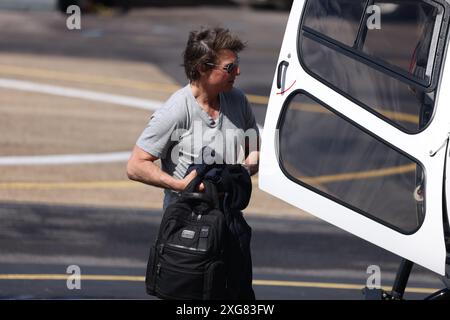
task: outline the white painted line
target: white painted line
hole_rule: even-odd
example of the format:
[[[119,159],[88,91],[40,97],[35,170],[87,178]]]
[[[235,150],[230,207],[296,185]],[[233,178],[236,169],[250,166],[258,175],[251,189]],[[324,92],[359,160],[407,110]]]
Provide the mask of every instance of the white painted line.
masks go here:
[[[41,84],[32,82],[0,78],[0,88],[12,89],[16,90],[34,92],[60,96],[90,100],[120,105],[135,108],[149,110],[155,110],[161,107],[163,103],[159,101],[135,98],[130,96],[116,95],[80,89],[50,85]]]
[[[8,79],[0,78],[0,87],[8,89],[41,93],[53,95],[91,100],[119,105],[123,106],[148,110],[156,110],[162,106],[162,102],[158,101],[141,99],[127,96],[109,94],[91,91],[58,86],[40,84],[31,82]],[[128,160],[130,156],[130,151],[123,152],[90,154],[44,155],[46,156],[10,156],[0,157],[0,166],[8,166],[19,165],[23,166],[30,165],[55,165],[76,164],[99,163],[123,162]]]
[[[142,99],[127,96],[111,94],[73,88],[42,84],[25,81],[0,78],[0,88],[48,94],[66,97],[83,99],[109,103],[129,107],[148,110],[155,110],[161,107],[163,103],[159,101]],[[54,165],[75,164],[123,162],[128,160],[130,155],[129,150],[124,152],[89,154],[30,156],[8,156],[0,157],[0,166],[27,165]],[[261,134],[263,129],[258,123]]]
[[[76,164],[101,163],[126,162],[129,158],[132,152],[117,152],[115,153],[84,154],[76,154],[36,156],[10,156],[0,157],[0,166],[9,166],[18,165],[22,166],[33,165],[53,165]]]

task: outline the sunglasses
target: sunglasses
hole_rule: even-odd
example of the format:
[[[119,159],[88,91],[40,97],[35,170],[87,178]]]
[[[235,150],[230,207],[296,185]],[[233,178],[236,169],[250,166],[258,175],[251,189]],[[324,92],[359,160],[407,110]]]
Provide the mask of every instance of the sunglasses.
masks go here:
[[[239,58],[237,58],[234,63],[230,63],[222,67],[222,69],[226,71],[227,73],[231,74],[239,65]],[[222,66],[217,64],[211,63],[204,63],[207,65],[220,67]]]

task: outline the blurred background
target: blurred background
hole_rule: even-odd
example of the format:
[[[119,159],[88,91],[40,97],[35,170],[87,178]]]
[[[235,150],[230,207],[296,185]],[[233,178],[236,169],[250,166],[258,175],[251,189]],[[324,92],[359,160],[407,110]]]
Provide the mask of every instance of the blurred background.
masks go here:
[[[247,94],[258,123],[262,128],[280,48],[292,1],[282,0],[159,1],[145,0],[122,1],[118,0],[0,0],[0,299],[55,298],[147,298],[143,283],[148,251],[155,237],[162,214],[162,190],[130,181],[126,177],[125,168],[130,152],[152,113],[175,91],[187,83],[182,65],[182,54],[189,32],[204,26],[228,27],[249,45],[241,54],[241,73],[236,85]],[[366,285],[367,267],[373,264],[382,266],[382,285],[391,285],[400,258],[335,228],[259,190],[256,175],[253,179],[253,195],[249,207],[244,211],[253,230],[252,246],[256,297],[260,299],[363,299],[361,288]],[[440,286],[440,282],[429,272],[418,267],[411,277],[414,289],[408,293],[410,298],[420,298]],[[68,265],[78,265],[83,275],[89,275],[80,290],[69,290],[66,285]],[[73,15],[65,10],[73,3],[81,8],[80,29],[68,29],[67,24]]]

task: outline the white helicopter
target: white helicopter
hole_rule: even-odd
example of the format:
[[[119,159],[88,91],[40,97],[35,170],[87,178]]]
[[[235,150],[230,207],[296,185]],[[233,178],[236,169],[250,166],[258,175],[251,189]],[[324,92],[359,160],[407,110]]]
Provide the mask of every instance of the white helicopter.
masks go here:
[[[450,299],[450,254],[448,201],[450,196],[450,183],[446,177],[448,170],[450,123],[450,57],[447,53],[449,40],[450,1],[444,0],[294,0],[284,36],[273,83],[263,131],[259,177],[259,188],[334,225],[402,257],[397,277],[391,292],[367,292],[366,297],[376,297],[384,299],[402,299],[413,264],[418,264],[442,276],[447,288],[431,295],[428,299]]]

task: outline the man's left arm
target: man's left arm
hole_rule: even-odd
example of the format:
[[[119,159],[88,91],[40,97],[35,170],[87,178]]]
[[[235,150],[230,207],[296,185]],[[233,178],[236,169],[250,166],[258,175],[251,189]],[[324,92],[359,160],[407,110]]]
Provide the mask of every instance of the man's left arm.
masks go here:
[[[251,176],[257,173],[259,169],[259,151],[251,151],[247,157],[244,162],[244,166],[246,167],[249,172],[250,176]]]

